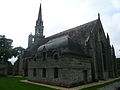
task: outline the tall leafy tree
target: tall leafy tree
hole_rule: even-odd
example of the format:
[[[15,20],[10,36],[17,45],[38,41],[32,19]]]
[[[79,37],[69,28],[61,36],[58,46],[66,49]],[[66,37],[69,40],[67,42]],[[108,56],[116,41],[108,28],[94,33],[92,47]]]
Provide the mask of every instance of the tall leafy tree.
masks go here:
[[[13,48],[12,45],[13,40],[11,39],[5,38],[4,34],[2,37],[0,34],[0,60],[8,61],[9,58],[12,58],[12,56],[16,57],[17,55],[21,54],[24,49],[25,48],[19,47],[17,47]]]
[[[0,36],[0,59],[6,61],[10,58],[12,57],[12,45],[11,45],[13,41],[14,40],[5,38],[4,34],[3,36]]]
[[[21,54],[22,54],[25,49],[22,47],[21,46],[13,48],[12,53],[14,57],[15,55],[15,57]]]

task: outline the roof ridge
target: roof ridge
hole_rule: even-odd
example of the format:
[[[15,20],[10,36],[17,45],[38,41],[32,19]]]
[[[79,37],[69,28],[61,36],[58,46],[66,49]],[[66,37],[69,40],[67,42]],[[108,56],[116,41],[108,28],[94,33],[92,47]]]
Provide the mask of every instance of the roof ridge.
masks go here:
[[[45,38],[51,38],[60,34],[69,32],[74,30],[75,29],[79,27],[85,26],[91,23],[96,22],[99,20],[97,19],[94,20],[81,25],[68,29],[57,33],[47,37]],[[60,36],[61,36],[62,35],[60,35]]]

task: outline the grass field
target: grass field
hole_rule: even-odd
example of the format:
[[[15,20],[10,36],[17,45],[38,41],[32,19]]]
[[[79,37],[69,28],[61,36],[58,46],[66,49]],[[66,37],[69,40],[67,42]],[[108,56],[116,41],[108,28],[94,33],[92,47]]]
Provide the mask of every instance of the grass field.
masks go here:
[[[22,82],[19,81],[21,80],[25,80],[25,78],[19,77],[0,77],[0,90],[57,90],[55,89],[46,87],[33,84],[26,83]]]
[[[20,77],[0,77],[0,90],[58,90],[56,89],[50,88],[38,85],[32,84],[21,82],[19,81],[22,80],[26,80],[26,78]],[[114,80],[114,81],[103,84],[90,87],[82,89],[79,90],[97,90],[95,89],[100,88],[113,83],[116,82],[120,82],[120,79],[116,79],[118,80]]]

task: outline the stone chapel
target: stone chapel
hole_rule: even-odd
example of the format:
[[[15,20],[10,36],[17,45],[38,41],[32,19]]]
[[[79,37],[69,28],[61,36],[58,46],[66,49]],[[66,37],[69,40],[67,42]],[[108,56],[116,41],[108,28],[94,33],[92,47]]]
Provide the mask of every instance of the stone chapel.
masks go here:
[[[105,35],[104,29],[101,22],[100,18],[100,14],[98,14],[98,18],[97,19],[84,24],[64,31],[48,37],[43,36],[44,29],[42,17],[42,12],[41,3],[40,6],[39,11],[38,16],[38,18],[36,22],[35,31],[35,35],[30,34],[28,40],[28,48],[25,50],[23,55],[19,58],[19,62],[20,72],[23,76],[24,75],[28,76],[28,80],[37,82],[66,87],[70,87],[88,83],[100,80],[106,80],[110,78],[114,78],[118,76],[117,71],[117,63],[114,49],[113,44],[111,47],[109,35]]]

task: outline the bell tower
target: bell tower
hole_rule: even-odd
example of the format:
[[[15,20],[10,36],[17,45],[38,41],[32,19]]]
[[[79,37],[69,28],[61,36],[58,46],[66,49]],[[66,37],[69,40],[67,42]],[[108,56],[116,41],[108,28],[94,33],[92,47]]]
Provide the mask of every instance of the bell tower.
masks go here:
[[[42,15],[41,2],[40,5],[38,16],[38,20],[37,18],[35,29],[34,42],[39,41],[39,40],[44,38],[43,31],[44,27],[43,24]]]
[[[40,5],[38,16],[38,19],[36,21],[35,31],[35,35],[30,34],[28,38],[28,47],[29,47],[33,46],[31,45],[41,40],[42,39],[46,38],[45,37],[43,34],[44,27],[43,24],[42,15],[41,2]]]

